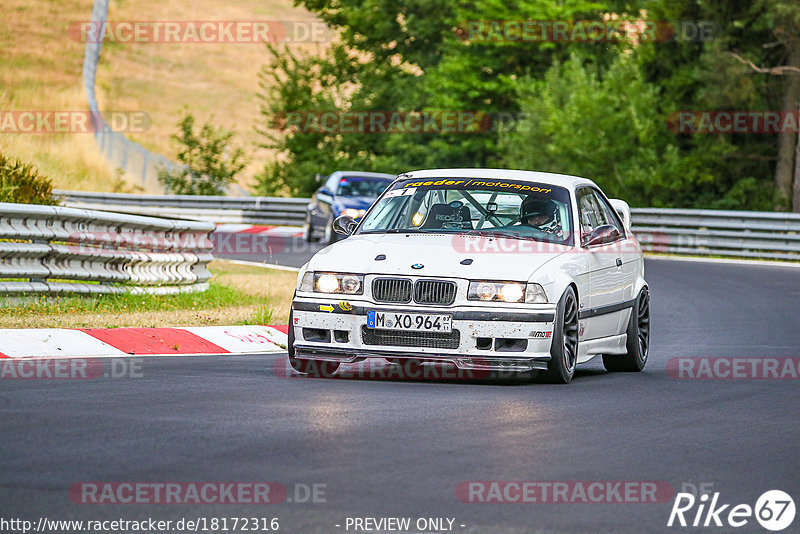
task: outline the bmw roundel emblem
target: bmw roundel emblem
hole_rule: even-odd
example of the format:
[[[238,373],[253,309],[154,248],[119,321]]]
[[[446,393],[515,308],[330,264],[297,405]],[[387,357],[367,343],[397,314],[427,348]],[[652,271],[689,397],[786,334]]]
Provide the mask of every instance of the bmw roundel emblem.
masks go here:
[[[423,264],[417,263],[411,266],[412,269],[421,269],[425,266]]]

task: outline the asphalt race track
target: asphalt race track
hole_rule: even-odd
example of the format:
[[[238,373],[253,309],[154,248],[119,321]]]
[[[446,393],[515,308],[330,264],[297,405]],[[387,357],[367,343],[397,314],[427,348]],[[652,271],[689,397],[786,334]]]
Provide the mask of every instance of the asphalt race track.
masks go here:
[[[244,233],[220,233],[214,232],[211,237],[215,244],[214,256],[237,260],[273,264],[295,267],[300,267],[318,251],[325,247],[318,243],[308,243],[300,236],[268,236]]]
[[[711,483],[721,503],[754,505],[759,494],[775,488],[800,496],[800,380],[693,380],[672,378],[667,371],[667,360],[678,357],[797,357],[800,344],[800,268],[647,259],[646,272],[652,295],[653,346],[646,371],[640,374],[607,374],[597,359],[580,369],[570,386],[558,386],[512,381],[313,379],[285,378],[285,356],[142,358],[141,377],[88,380],[0,380],[0,485],[0,508],[4,517],[64,519],[169,519],[236,516],[279,518],[281,533],[344,533],[347,517],[454,518],[453,533],[731,531],[731,527],[711,529],[666,528],[673,500],[657,503],[463,503],[456,494],[460,483],[471,481],[652,481],[668,483],[677,493],[684,483]],[[67,492],[73,484],[89,481],[141,482],[190,481],[276,481],[288,488],[290,501],[267,505],[73,504]],[[310,484],[323,484],[325,493],[313,502],[296,502]],[[766,532],[752,519],[736,532]],[[289,251],[288,262],[297,266],[301,253]]]

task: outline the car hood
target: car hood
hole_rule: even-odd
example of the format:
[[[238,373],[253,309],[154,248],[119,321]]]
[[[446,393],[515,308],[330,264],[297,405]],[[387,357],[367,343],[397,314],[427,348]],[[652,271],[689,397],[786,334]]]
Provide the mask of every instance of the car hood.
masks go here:
[[[356,196],[354,197],[337,197],[335,203],[341,209],[345,209],[349,208],[356,209],[368,209],[377,197]]]
[[[436,234],[363,234],[353,236],[322,249],[309,261],[308,268],[314,271],[321,271],[447,277],[518,281],[526,281],[541,266],[573,247],[506,238]],[[423,268],[413,269],[414,264],[421,264]],[[382,254],[386,259],[375,260]],[[473,260],[467,264],[461,264],[465,260]]]

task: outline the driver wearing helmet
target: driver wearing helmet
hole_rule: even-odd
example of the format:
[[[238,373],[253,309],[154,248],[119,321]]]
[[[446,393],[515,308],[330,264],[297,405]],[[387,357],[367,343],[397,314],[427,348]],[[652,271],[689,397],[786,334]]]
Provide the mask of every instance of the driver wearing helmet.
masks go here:
[[[556,220],[556,216],[558,209],[556,203],[551,200],[534,195],[528,195],[522,202],[520,206],[520,224],[535,228],[546,233],[555,234],[560,234],[561,230],[559,225]]]

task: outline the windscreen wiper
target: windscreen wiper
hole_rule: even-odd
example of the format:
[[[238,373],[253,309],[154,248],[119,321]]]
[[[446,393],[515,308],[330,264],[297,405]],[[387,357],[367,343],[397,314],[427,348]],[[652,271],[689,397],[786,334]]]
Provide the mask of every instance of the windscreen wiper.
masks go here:
[[[366,234],[382,234],[386,233],[386,234],[390,233],[394,234],[395,233],[427,233],[426,231],[418,229],[410,229],[394,228],[389,229],[379,230],[363,231],[359,233]]]
[[[512,232],[504,232],[500,230],[477,229],[466,232],[466,235],[480,235],[493,237],[496,236],[509,237],[517,239],[538,241],[540,240],[535,237]]]

